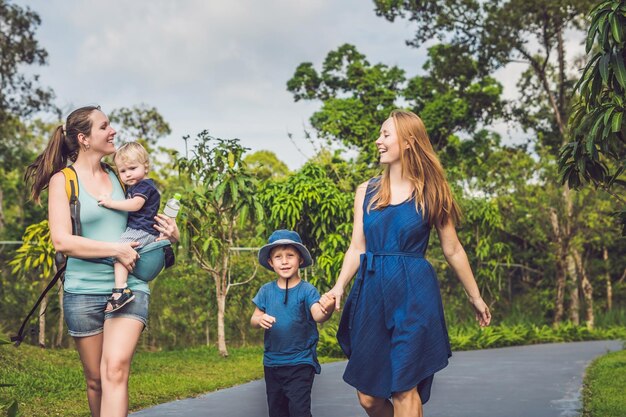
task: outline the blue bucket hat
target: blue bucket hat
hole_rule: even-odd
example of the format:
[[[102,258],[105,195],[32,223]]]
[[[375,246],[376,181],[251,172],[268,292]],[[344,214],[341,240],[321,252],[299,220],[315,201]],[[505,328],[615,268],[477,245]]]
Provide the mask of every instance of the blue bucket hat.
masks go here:
[[[313,261],[308,249],[302,244],[302,241],[298,233],[290,230],[281,229],[273,232],[268,239],[268,244],[264,245],[259,251],[258,256],[259,263],[266,268],[273,271],[273,269],[268,262],[271,250],[276,246],[287,245],[292,245],[298,250],[304,262],[299,267],[306,267],[312,265]]]

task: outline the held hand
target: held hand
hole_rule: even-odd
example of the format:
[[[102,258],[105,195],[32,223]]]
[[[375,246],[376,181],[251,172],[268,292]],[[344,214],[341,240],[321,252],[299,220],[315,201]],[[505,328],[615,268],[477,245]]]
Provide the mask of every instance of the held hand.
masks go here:
[[[476,298],[470,298],[470,302],[475,312],[476,319],[481,327],[489,326],[491,319],[491,313],[488,307],[484,301],[480,296]]]
[[[156,222],[153,227],[160,232],[159,237],[155,240],[158,241],[168,239],[172,243],[177,243],[180,239],[180,234],[175,220],[165,215],[166,214],[159,213],[154,218]]]
[[[141,244],[138,242],[133,242],[129,243],[118,243],[118,254],[114,257],[130,272],[132,272],[135,266],[136,261],[139,259],[139,254],[133,249]]]
[[[272,326],[276,321],[275,317],[269,315],[265,313],[260,317],[259,321],[259,325],[263,328],[266,329],[270,329]]]
[[[338,311],[342,310],[341,309],[341,302],[344,291],[342,287],[337,285],[334,286],[329,292],[324,294],[334,298],[335,302],[335,309]]]
[[[319,303],[322,311],[325,315],[334,311],[336,306],[335,303],[335,296],[329,292],[324,294],[320,297]]]

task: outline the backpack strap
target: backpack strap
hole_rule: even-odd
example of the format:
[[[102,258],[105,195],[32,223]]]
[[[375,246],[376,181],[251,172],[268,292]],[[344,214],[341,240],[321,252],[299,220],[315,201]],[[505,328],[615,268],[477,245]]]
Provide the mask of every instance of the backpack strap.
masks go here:
[[[63,276],[66,268],[66,264],[63,264],[57,271],[54,277],[49,283],[45,289],[40,295],[37,301],[26,317],[23,321],[21,325],[17,335],[11,337],[11,342],[15,342],[14,343],[16,347],[20,345],[24,338],[24,329],[31,317],[46,295],[56,284],[59,279],[63,279]]]
[[[82,235],[82,231],[80,219],[80,211],[79,190],[77,175],[75,169],[71,165],[61,170],[65,177],[65,187],[69,202],[70,208],[70,214],[72,226],[72,235]]]
[[[72,204],[73,200],[78,198],[79,192],[77,175],[75,169],[71,165],[66,167],[61,170],[65,177],[65,187],[67,196]]]

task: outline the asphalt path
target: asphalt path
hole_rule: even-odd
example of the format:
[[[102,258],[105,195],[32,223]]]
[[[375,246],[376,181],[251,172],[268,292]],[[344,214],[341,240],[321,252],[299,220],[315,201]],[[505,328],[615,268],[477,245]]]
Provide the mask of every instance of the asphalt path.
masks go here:
[[[454,352],[448,367],[436,374],[430,400],[424,407],[424,415],[428,417],[573,417],[580,415],[582,378],[586,367],[596,357],[608,352],[623,349],[623,343],[619,341],[592,341],[583,342],[535,345],[474,351]],[[266,417],[267,411],[264,380],[259,380],[192,398],[166,403],[130,414],[134,417],[169,417],[173,416],[194,417]],[[355,389],[343,382],[342,376],[346,361],[322,365],[322,374],[316,376],[312,394],[312,413],[314,417],[367,417],[357,401]]]

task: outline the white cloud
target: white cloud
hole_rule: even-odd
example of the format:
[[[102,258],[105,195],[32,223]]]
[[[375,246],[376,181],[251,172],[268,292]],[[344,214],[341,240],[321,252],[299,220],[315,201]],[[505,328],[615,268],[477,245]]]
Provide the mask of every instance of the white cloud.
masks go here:
[[[309,61],[319,65],[328,52],[346,42],[354,43],[372,61],[421,68],[424,53],[404,47],[404,40],[411,34],[404,23],[391,24],[375,16],[372,4],[356,0],[337,2],[329,0],[303,1],[274,0],[262,1],[131,1],[113,0],[106,2],[54,0],[30,4],[42,17],[39,39],[50,54],[50,65],[40,71],[43,82],[55,89],[60,105],[67,109],[87,103],[100,103],[105,110],[142,103],[156,106],[173,127],[173,134],[165,141],[168,146],[182,147],[181,136],[207,129],[216,136],[241,138],[244,144],[254,149],[267,148],[274,151],[294,168],[306,161],[287,137],[287,132],[293,133],[296,138],[302,138],[302,128],[319,103],[295,103],[286,89],[286,83],[299,63]],[[311,155],[313,151],[305,141],[298,139],[298,146]]]
[[[42,82],[55,90],[59,105],[67,109],[85,104],[100,103],[105,111],[145,103],[157,107],[174,130],[164,144],[182,149],[181,136],[207,129],[215,136],[241,138],[244,145],[252,148],[273,150],[294,169],[306,160],[286,136],[291,131],[296,138],[302,138],[302,127],[320,103],[295,102],[286,90],[286,83],[299,63],[309,61],[319,67],[327,53],[344,43],[353,43],[372,62],[400,66],[411,76],[419,72],[426,58],[425,50],[409,48],[404,44],[413,34],[412,23],[405,21],[391,23],[375,16],[373,2],[357,0],[264,0],[155,0],[151,1],[115,0],[104,2],[77,0],[59,0],[37,1],[17,0],[37,11],[43,20],[37,37],[50,54],[50,65],[37,71],[42,75]],[[502,71],[498,77],[505,86],[505,96],[514,97],[519,71],[514,66]],[[302,139],[296,144],[311,156],[313,149]]]

